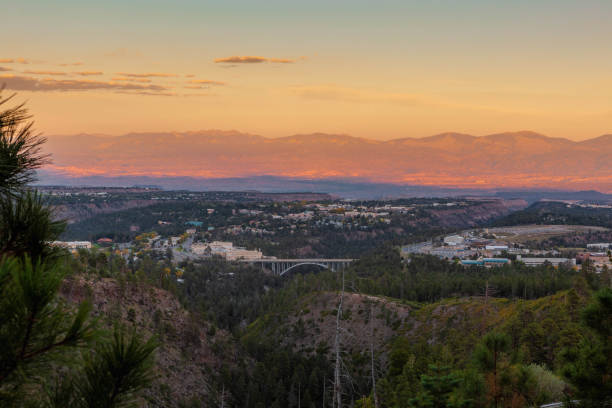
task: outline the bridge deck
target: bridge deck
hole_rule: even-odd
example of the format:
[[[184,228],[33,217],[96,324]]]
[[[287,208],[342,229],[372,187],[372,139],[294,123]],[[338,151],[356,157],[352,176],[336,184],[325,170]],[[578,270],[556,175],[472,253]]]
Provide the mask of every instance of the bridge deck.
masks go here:
[[[251,263],[255,262],[260,263],[277,263],[281,262],[290,263],[317,262],[315,263],[336,262],[351,262],[355,259],[334,259],[312,258],[305,258],[303,259],[264,259],[244,260],[240,260],[240,262],[244,262]]]

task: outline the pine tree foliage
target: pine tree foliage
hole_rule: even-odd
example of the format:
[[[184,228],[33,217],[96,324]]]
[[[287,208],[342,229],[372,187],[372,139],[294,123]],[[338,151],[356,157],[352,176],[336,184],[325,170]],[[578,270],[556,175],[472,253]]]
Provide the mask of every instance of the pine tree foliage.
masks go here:
[[[612,343],[611,339],[612,329],[612,289],[605,288],[598,291],[594,296],[592,301],[583,311],[582,318],[585,324],[591,332],[592,336],[585,337],[576,349],[567,351],[566,356],[568,363],[564,370],[564,374],[576,388],[575,397],[581,401],[580,405],[588,408],[593,407],[612,407]]]
[[[72,314],[56,295],[65,273],[56,265],[50,266],[40,262],[32,262],[28,256],[23,259],[5,258],[0,265],[0,278],[2,282],[0,304],[0,314],[2,318],[0,326],[0,337],[3,345],[0,349],[0,384],[23,381],[23,376],[42,375],[57,352],[68,347],[83,346],[94,336],[93,322],[87,320],[91,305],[86,302],[82,303],[76,313]]]
[[[125,328],[116,327],[114,331],[112,341],[99,344],[92,356],[87,358],[83,376],[77,388],[81,394],[86,407],[95,408],[105,408],[133,406],[137,400],[139,390],[150,384],[153,378],[152,370],[154,363],[153,356],[158,344],[152,337],[146,341],[133,330],[128,334]]]
[[[42,145],[47,141],[39,134],[34,133],[32,117],[23,103],[15,106],[4,108],[15,96],[14,94],[6,98],[0,98],[0,193],[4,195],[13,195],[35,180],[35,170],[48,163],[50,155],[42,153]]]
[[[90,318],[91,304],[85,301],[76,308],[66,305],[58,294],[66,273],[62,259],[63,252],[50,246],[50,242],[58,237],[64,227],[64,223],[53,219],[52,212],[41,195],[30,189],[29,184],[35,180],[35,170],[48,163],[49,157],[40,151],[45,139],[33,133],[29,114],[23,104],[0,110],[0,406],[32,406],[121,407],[133,404],[140,390],[150,383],[153,362],[152,355],[158,345],[152,340],[144,341],[134,333],[126,337],[124,330],[116,329],[112,342],[101,341],[95,321]],[[0,98],[0,109],[11,100],[12,96],[5,99]],[[92,346],[96,347],[83,358],[81,351]],[[63,375],[75,371],[81,374],[75,377]]]

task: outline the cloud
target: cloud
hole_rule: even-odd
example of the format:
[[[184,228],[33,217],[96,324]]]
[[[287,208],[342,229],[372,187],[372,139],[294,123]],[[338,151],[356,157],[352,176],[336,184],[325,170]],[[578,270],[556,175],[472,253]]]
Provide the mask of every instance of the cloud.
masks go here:
[[[12,71],[12,69],[4,67],[0,67],[0,72],[7,71]]]
[[[190,84],[203,85],[213,85],[222,86],[226,85],[226,83],[221,81],[209,80],[190,80],[189,82]]]
[[[174,92],[161,92],[141,91],[136,90],[134,91],[117,91],[116,93],[131,95],[135,95],[156,96],[162,96],[166,97],[173,96],[180,96],[180,95]]]
[[[168,93],[168,88],[162,86],[149,84],[150,85],[143,85],[139,84],[101,81],[83,80],[72,80],[40,79],[32,77],[9,75],[0,75],[0,82],[6,85],[7,89],[23,91],[41,92],[62,91],[77,91],[100,90],[131,91],[139,91],[153,93]]]
[[[126,77],[139,78],[161,77],[175,77],[179,76],[177,74],[161,73],[130,73],[121,72],[116,74],[119,75]]]
[[[151,81],[150,79],[144,78],[133,78],[119,77],[115,77],[111,79],[114,81],[127,81],[145,83],[150,83]]]
[[[213,61],[216,63],[262,63],[267,61],[267,58],[263,57],[251,56],[231,56],[233,57],[218,58]]]
[[[66,72],[56,71],[41,71],[31,70],[22,71],[25,72],[23,73],[38,75],[42,75],[59,76],[63,76],[67,75]]]
[[[18,58],[14,59],[0,59],[0,63],[14,63],[25,64],[29,64],[29,61],[23,58]]]
[[[75,72],[75,74],[83,76],[92,76],[103,75],[103,72],[99,71],[82,71],[78,72]]]
[[[63,67],[70,66],[80,66],[84,64],[81,62],[74,62],[72,63],[61,63],[57,65],[61,66],[65,66]]]
[[[186,79],[187,78],[192,78],[196,76],[193,74],[185,74]]]
[[[267,60],[272,63],[283,63],[281,64],[294,63],[295,61],[295,60],[276,58],[271,58]]]
[[[215,63],[232,64],[243,64],[264,63],[268,62],[273,63],[279,63],[286,64],[293,63],[296,61],[291,59],[277,58],[269,58],[258,56],[233,56],[229,57],[223,58],[218,58],[214,60]]]

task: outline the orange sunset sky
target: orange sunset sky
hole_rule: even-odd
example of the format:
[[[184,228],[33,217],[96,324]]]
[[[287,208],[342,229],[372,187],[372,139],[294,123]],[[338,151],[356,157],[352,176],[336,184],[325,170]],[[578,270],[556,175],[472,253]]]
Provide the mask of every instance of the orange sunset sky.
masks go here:
[[[273,137],[312,132],[340,133],[381,140],[403,137],[422,137],[450,130],[479,135],[524,128],[555,137],[582,140],[612,132],[612,1],[597,1],[359,1],[137,1],[22,0],[2,9],[0,60],[0,82],[28,102],[40,130],[49,135],[85,132],[117,135],[133,131],[182,131],[204,129],[232,129]]]

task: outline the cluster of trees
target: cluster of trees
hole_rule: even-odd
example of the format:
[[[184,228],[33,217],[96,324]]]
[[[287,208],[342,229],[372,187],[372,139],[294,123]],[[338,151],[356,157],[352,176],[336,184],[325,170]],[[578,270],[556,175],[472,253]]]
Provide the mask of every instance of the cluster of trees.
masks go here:
[[[389,370],[379,384],[378,394],[385,407],[511,407],[536,406],[553,401],[567,402],[571,406],[573,402],[581,407],[603,407],[612,404],[612,383],[609,377],[612,353],[610,342],[610,325],[612,317],[612,290],[605,288],[595,293],[591,301],[581,314],[581,318],[569,324],[561,333],[564,337],[556,350],[546,350],[551,346],[543,343],[529,343],[529,337],[537,336],[538,323],[532,322],[517,341],[514,335],[512,323],[487,333],[465,360],[446,347],[422,342],[413,343],[402,337],[394,343],[390,355]],[[532,356],[552,351],[558,355],[555,363],[539,361]]]
[[[413,255],[403,263],[396,249],[388,246],[377,250],[352,265],[347,276],[350,281],[355,275],[356,285],[363,293],[375,294],[413,301],[424,302],[431,302],[450,297],[481,296],[485,294],[485,287],[493,288],[495,296],[513,299],[532,299],[550,295],[562,290],[571,288],[578,274],[573,268],[562,266],[556,268],[551,265],[544,265],[536,267],[528,267],[520,262],[514,262],[500,267],[488,268],[481,266],[464,267],[457,262],[440,259],[434,256],[424,255]]]
[[[214,203],[203,201],[178,201],[174,201],[160,203],[138,208],[133,208],[111,213],[103,213],[69,225],[62,235],[62,239],[71,240],[95,240],[102,237],[109,237],[119,242],[128,242],[132,240],[138,235],[144,232],[156,231],[164,235],[180,235],[189,227],[185,222],[192,221],[202,221],[207,226],[220,226],[225,224],[226,218],[232,216],[233,205]],[[214,208],[215,212],[211,214],[206,213],[208,208]],[[170,222],[169,224],[159,225],[159,220]],[[132,226],[138,227],[135,231]]]
[[[594,396],[585,394],[578,381],[593,380],[609,387],[605,373],[611,350],[605,336],[596,336],[590,326],[581,323],[581,309],[590,293],[600,289],[604,295],[598,294],[599,304],[606,305],[607,282],[589,268],[580,273],[573,270],[548,266],[527,268],[519,263],[501,268],[467,268],[433,257],[416,255],[406,264],[394,247],[383,247],[368,254],[345,270],[345,284],[348,291],[429,303],[453,296],[481,296],[487,284],[496,288],[495,297],[515,298],[516,308],[499,327],[483,338],[478,347],[471,347],[470,339],[480,339],[480,333],[450,332],[443,345],[431,345],[424,339],[401,337],[393,343],[386,372],[376,362],[376,370],[381,377],[375,403],[368,368],[371,360],[363,354],[344,355],[344,369],[352,372],[344,390],[346,406],[429,407],[509,407],[533,405],[567,398],[588,400]],[[328,346],[302,354],[283,345],[280,331],[276,331],[286,315],[309,294],[339,290],[340,274],[324,271],[277,278],[267,275],[259,270],[229,265],[219,260],[212,260],[200,265],[186,265],[184,282],[177,291],[187,308],[204,314],[218,326],[229,330],[240,340],[251,361],[219,376],[213,399],[241,406],[320,406],[324,399],[329,406],[333,397],[333,357]],[[599,328],[609,326],[610,312],[599,308]],[[588,356],[592,357],[597,350],[597,359],[585,366]],[[561,300],[550,300],[544,296],[560,294]],[[540,318],[540,310],[547,310],[548,319]]]
[[[222,388],[215,393],[213,401],[215,406],[222,406],[221,401],[227,406],[266,408],[302,407],[307,408],[325,406],[331,406],[332,393],[331,388],[332,370],[330,361],[324,353],[317,353],[311,357],[293,351],[289,348],[255,343],[246,344],[250,356],[255,359],[256,363],[250,367],[246,365],[240,366],[232,370],[224,370],[219,379]]]
[[[268,307],[269,291],[273,292],[282,287],[284,282],[282,278],[265,273],[259,268],[246,265],[229,265],[222,259],[211,259],[197,264],[190,263],[185,266],[183,278],[185,283],[180,285],[178,294],[183,303],[188,309],[196,311],[218,327],[232,332],[238,335],[251,323],[264,314]]]
[[[0,364],[0,406],[95,407],[118,407],[132,405],[139,397],[139,392],[151,382],[153,358],[157,343],[150,339],[146,341],[135,333],[118,326],[111,333],[98,326],[96,321],[89,316],[91,304],[85,301],[76,307],[66,304],[58,294],[67,271],[63,251],[48,245],[63,231],[64,223],[53,220],[51,211],[40,194],[28,187],[34,181],[36,169],[47,163],[49,158],[41,153],[41,146],[46,140],[33,132],[30,117],[23,105],[9,107],[12,97],[0,99]]]

